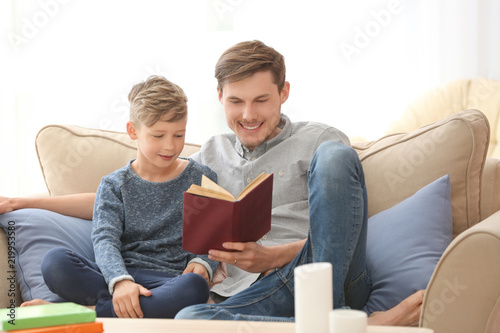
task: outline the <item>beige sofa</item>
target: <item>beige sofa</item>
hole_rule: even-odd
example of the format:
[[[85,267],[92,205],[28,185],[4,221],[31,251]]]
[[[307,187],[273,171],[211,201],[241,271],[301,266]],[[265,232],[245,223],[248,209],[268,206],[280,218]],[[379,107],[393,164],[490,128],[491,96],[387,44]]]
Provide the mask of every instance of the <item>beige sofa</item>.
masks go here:
[[[453,240],[439,260],[428,285],[420,321],[421,326],[432,328],[437,332],[498,332],[500,328],[500,259],[500,201],[498,189],[500,185],[500,161],[487,156],[490,136],[488,120],[482,112],[468,109],[406,133],[388,135],[376,141],[353,144],[363,164],[367,184],[370,216],[392,207],[439,177],[448,174],[451,182],[451,201],[453,220]],[[74,193],[95,191],[102,176],[122,166],[136,154],[135,144],[126,134],[71,126],[52,125],[41,129],[36,139],[36,149],[49,194],[55,196]],[[0,258],[6,258],[6,237],[0,232]],[[0,306],[5,307],[11,302],[6,291],[0,294]],[[184,155],[188,156],[199,149],[198,145],[186,144]],[[8,290],[11,282],[0,278],[1,290]],[[7,260],[1,259],[0,266],[1,271],[8,271]]]

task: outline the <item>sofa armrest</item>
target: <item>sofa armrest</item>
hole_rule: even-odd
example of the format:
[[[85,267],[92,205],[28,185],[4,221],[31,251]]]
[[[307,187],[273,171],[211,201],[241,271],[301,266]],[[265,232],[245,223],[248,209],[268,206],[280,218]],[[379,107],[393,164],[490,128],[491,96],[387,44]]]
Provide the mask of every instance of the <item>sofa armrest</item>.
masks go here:
[[[500,210],[500,159],[489,157],[485,160],[485,165],[483,171],[481,189],[481,199],[480,205],[481,219],[484,220],[485,219],[494,213]]]
[[[499,311],[500,287],[498,280],[500,272],[500,216],[500,210],[483,221],[465,231],[455,238],[446,250],[438,263],[429,283],[423,303],[420,321],[420,326],[433,329],[435,333],[486,332],[494,332],[494,325],[498,329],[500,323],[495,313]]]
[[[3,228],[0,228],[0,271],[2,274],[0,277],[0,308],[4,308],[8,307],[13,303],[17,306],[21,304],[22,300],[21,296],[21,292],[15,278],[15,268],[10,266],[11,262],[9,262],[8,249],[8,243],[6,235]]]

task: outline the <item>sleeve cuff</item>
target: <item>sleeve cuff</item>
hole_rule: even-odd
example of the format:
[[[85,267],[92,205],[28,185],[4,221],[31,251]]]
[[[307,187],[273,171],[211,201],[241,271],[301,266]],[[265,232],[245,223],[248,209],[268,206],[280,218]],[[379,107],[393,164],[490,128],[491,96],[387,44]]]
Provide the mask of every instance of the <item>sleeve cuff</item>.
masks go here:
[[[122,281],[123,280],[129,280],[133,282],[135,282],[134,278],[130,275],[122,275],[111,279],[111,280],[108,285],[108,290],[111,296],[112,294],[113,296],[114,289],[114,285],[118,282]]]
[[[204,266],[207,271],[209,276],[209,280],[212,281],[213,273],[212,269],[209,264],[205,261],[199,258],[192,258],[188,263],[188,264],[193,263],[198,263]]]

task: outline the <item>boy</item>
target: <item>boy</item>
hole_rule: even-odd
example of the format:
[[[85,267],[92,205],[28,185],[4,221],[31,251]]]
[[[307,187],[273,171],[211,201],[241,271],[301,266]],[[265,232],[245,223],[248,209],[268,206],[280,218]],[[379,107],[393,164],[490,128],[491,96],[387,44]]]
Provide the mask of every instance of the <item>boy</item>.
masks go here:
[[[42,272],[49,289],[66,300],[85,305],[94,305],[98,316],[105,317],[138,317],[173,318],[177,312],[185,306],[207,302],[209,295],[208,283],[218,263],[182,250],[182,194],[192,183],[201,184],[202,173],[216,182],[217,176],[212,170],[192,160],[179,158],[184,145],[187,117],[187,98],[181,88],[162,77],[152,76],[147,81],[135,85],[129,94],[130,108],[130,120],[127,124],[127,132],[132,139],[137,141],[137,158],[124,167],[103,178],[97,192],[94,208],[92,238],[96,259],[94,263],[64,248],[51,249],[46,255],[42,263]]]

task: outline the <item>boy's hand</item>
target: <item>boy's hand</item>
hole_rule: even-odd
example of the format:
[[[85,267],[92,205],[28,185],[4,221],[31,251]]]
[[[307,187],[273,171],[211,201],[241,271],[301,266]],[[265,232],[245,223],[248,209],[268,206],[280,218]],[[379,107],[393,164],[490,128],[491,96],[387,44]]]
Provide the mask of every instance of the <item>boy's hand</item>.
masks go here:
[[[116,314],[120,318],[143,318],[143,313],[139,301],[139,296],[151,296],[151,291],[136,283],[129,280],[124,280],[117,282],[114,286],[114,290],[112,299],[113,303],[114,310]]]
[[[209,275],[205,267],[202,265],[198,263],[192,263],[188,264],[183,273],[183,274],[190,273],[195,273],[200,275],[204,277],[208,284],[209,283],[210,285],[209,276]]]

